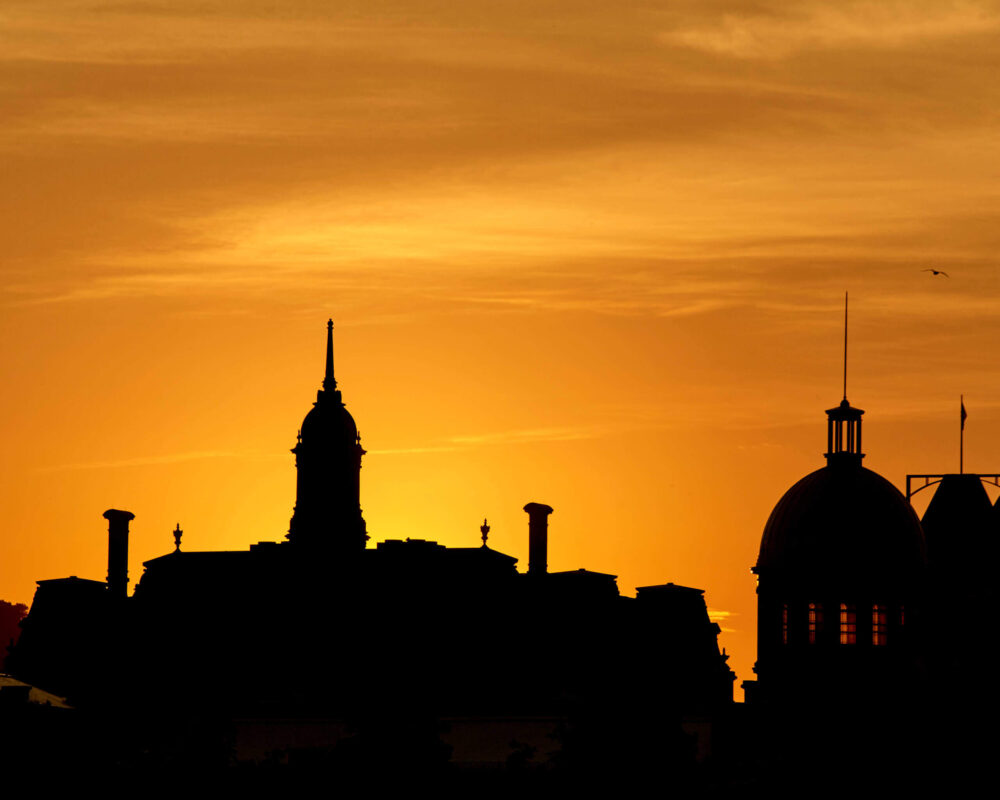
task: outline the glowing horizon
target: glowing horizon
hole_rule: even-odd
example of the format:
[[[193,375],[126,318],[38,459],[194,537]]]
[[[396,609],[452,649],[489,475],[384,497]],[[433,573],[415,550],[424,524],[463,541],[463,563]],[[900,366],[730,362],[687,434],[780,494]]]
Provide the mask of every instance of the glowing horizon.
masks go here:
[[[109,7],[78,0],[5,4],[4,92],[0,365],[3,382],[0,492],[8,529],[0,562],[0,599],[29,603],[37,578],[105,576],[105,508],[132,510],[131,585],[145,560],[169,551],[178,520],[186,549],[235,549],[285,536],[294,498],[293,438],[322,378],[324,322],[336,319],[337,379],[363,436],[362,504],[373,541],[409,537],[476,545],[483,516],[491,519],[490,545],[526,561],[528,500],[551,504],[551,569],[585,567],[618,575],[621,590],[668,581],[704,589],[740,681],[752,677],[755,631],[754,561],[766,517],[787,487],[823,463],[826,410],[841,399],[842,292],[851,291],[850,401],[865,410],[865,463],[902,488],[905,473],[954,471],[958,460],[958,396],[967,406],[965,471],[1000,472],[1000,376],[988,366],[998,326],[996,94],[1000,4],[973,0],[873,3],[625,3],[566,2],[325,4],[138,3]]]

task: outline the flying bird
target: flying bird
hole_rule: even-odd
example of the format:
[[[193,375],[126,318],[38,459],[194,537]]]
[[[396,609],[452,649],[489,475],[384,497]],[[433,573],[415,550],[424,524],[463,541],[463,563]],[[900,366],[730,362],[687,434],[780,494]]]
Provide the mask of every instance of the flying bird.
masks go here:
[[[947,272],[941,270],[937,270],[932,268],[927,268],[920,271],[929,271],[933,273],[933,276],[943,275],[945,277],[950,277]]]

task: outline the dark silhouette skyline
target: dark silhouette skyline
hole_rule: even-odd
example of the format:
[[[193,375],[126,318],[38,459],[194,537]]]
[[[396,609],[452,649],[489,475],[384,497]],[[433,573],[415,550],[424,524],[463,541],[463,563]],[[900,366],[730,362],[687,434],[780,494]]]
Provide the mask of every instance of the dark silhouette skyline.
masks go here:
[[[530,557],[526,572],[516,570],[517,559],[489,547],[485,520],[481,547],[454,548],[421,539],[386,540],[369,547],[359,503],[360,439],[333,375],[333,322],[329,322],[324,386],[303,424],[296,444],[297,496],[287,541],[253,543],[247,550],[199,552],[184,548],[178,525],[173,551],[147,561],[131,597],[127,593],[127,551],[131,511],[108,509],[108,573],[106,582],[76,578],[42,580],[7,665],[15,676],[63,695],[80,709],[92,714],[137,704],[169,731],[188,718],[211,718],[230,743],[227,758],[239,763],[294,760],[308,729],[313,748],[331,755],[356,750],[365,762],[387,763],[415,749],[431,762],[502,766],[508,763],[577,771],[589,769],[587,751],[619,742],[607,768],[626,757],[639,770],[651,741],[670,743],[670,759],[689,765],[708,757],[731,710],[734,675],[718,645],[719,626],[710,621],[702,591],[669,583],[639,588],[635,598],[620,594],[615,576],[588,569],[548,570],[550,506],[532,501],[525,506]],[[167,746],[155,737],[148,747]]]
[[[798,481],[780,498],[764,528],[757,564],[759,614],[756,680],[744,682],[747,704],[733,704],[733,674],[700,590],[666,582],[638,588],[635,598],[620,594],[615,575],[588,569],[549,571],[550,505],[527,502],[528,566],[490,547],[485,519],[480,547],[448,547],[422,538],[390,539],[369,546],[359,502],[361,439],[334,380],[332,325],[328,322],[324,383],[293,448],[298,488],[288,539],[231,551],[188,551],[176,526],[173,551],[147,561],[131,597],[127,590],[130,511],[109,508],[107,581],[73,577],[40,581],[18,642],[10,648],[0,704],[2,732],[28,731],[19,747],[25,758],[66,757],[82,736],[89,743],[73,757],[104,770],[117,761],[135,769],[285,770],[297,774],[317,768],[356,778],[391,769],[412,776],[497,776],[516,782],[644,779],[669,770],[673,789],[738,785],[794,791],[821,770],[831,787],[847,789],[858,776],[841,768],[847,755],[881,791],[952,785],[984,769],[997,737],[986,733],[956,742],[953,726],[975,729],[997,712],[988,684],[997,644],[982,635],[997,597],[990,576],[1000,530],[1000,515],[982,485],[997,475],[909,476],[937,489],[922,520],[895,486],[862,465],[862,411],[844,400],[827,411],[827,464]]]
[[[1000,433],[1000,379],[974,354],[991,352],[999,281],[991,238],[993,137],[982,134],[993,102],[992,17],[975,3],[908,6],[905,16],[865,2],[833,14],[817,3],[784,4],[771,15],[752,3],[688,5],[677,15],[642,3],[619,9],[554,1],[530,12],[492,2],[428,7],[419,21],[405,2],[370,15],[336,4],[269,8],[265,14],[213,0],[179,1],[170,19],[154,7],[25,4],[9,34],[17,62],[15,122],[2,132],[8,161],[2,374],[5,453],[0,500],[12,533],[0,565],[0,597],[27,604],[38,578],[97,571],[85,508],[133,510],[133,581],[179,518],[192,548],[231,549],[283,529],[292,506],[278,454],[294,444],[295,376],[312,375],[308,329],[334,307],[348,374],[347,405],[364,422],[366,522],[382,538],[408,521],[426,537],[461,545],[486,514],[498,547],[513,554],[522,501],[538,494],[591,548],[553,554],[618,573],[623,590],[659,580],[650,565],[665,563],[682,583],[708,587],[738,674],[747,677],[753,657],[752,545],[745,538],[821,446],[807,412],[836,389],[829,318],[844,285],[875,313],[857,330],[872,348],[851,378],[867,406],[891,424],[872,428],[869,465],[899,486],[907,471],[951,470],[951,397],[960,390],[985,401],[967,453],[969,470],[989,472]],[[642,534],[628,550],[600,538],[623,507]],[[451,490],[453,469],[496,487],[495,504],[478,485]],[[408,500],[396,508],[387,499],[410,472]],[[953,276],[912,275],[930,260]],[[203,483],[214,486],[218,504],[201,503]],[[746,502],[730,502],[730,486],[746,487]],[[344,29],[357,32],[356,47],[341,48]],[[48,475],[70,502],[55,503]],[[723,463],[731,485],[709,477]]]

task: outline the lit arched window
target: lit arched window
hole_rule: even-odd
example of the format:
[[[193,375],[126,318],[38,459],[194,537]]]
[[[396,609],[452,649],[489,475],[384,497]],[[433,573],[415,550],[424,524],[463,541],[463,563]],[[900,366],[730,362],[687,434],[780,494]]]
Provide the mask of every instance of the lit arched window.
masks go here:
[[[887,609],[885,605],[875,604],[872,608],[872,642],[873,646],[884,646],[887,642]]]
[[[851,645],[856,644],[857,638],[857,632],[856,611],[854,606],[841,603],[840,606],[840,643],[843,645]]]
[[[782,610],[782,645],[788,645],[788,605],[783,603]]]
[[[808,641],[811,645],[817,643],[821,631],[823,627],[823,609],[822,604],[810,603],[808,610]]]

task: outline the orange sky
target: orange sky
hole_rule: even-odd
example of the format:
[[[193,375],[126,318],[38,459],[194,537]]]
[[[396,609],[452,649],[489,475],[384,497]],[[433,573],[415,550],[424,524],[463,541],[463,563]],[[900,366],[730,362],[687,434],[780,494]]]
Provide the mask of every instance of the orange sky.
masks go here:
[[[958,394],[968,406],[966,468],[1000,472],[1000,372],[992,367],[998,322],[1000,4],[980,2],[462,2],[6,2],[0,74],[0,377],[0,501],[5,529],[0,552],[0,598],[29,603],[35,580],[74,574],[103,580],[106,567],[105,508],[133,510],[131,571],[173,547],[170,531],[179,520],[187,549],[237,548],[285,535],[294,497],[293,443],[322,375],[324,321],[336,318],[337,377],[369,451],[362,474],[362,503],[373,539],[416,537],[474,546],[483,515],[491,519],[491,545],[527,561],[527,500],[552,504],[550,566],[615,572],[623,591],[668,580],[704,588],[741,681],[753,676],[755,602],[752,566],[768,511],[791,483],[824,462],[824,410],[841,399],[842,292],[851,291],[850,400],[865,410],[866,463],[901,487],[906,473],[956,469]]]

